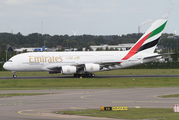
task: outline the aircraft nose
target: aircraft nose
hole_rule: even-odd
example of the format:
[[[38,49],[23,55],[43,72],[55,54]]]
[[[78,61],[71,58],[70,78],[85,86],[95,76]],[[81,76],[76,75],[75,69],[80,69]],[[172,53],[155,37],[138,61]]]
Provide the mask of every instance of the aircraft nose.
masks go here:
[[[5,70],[9,70],[10,69],[10,65],[6,62],[7,63],[4,63],[3,67]]]
[[[7,63],[4,63],[3,68],[6,69],[7,69]]]

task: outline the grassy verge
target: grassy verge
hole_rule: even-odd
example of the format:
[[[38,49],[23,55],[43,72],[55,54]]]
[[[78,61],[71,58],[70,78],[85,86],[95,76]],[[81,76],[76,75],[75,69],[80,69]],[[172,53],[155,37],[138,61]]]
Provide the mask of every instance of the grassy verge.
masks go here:
[[[105,71],[94,73],[97,75],[152,75],[167,74],[177,74],[179,73],[179,69],[120,69],[116,70],[110,71]]]
[[[62,111],[54,112],[58,114],[76,115],[85,116],[102,117],[114,118],[123,119],[157,119],[174,120],[178,120],[179,113],[175,113],[174,114],[173,109],[166,109],[150,108],[139,108],[141,109],[135,108],[130,108],[126,111],[108,111],[92,110],[93,109],[87,110],[80,110]]]
[[[48,93],[9,93],[7,94],[0,94],[0,98],[8,97],[19,96],[28,96],[41,95],[50,94]]]
[[[179,97],[179,94],[173,94],[171,95],[163,95],[160,97],[166,98],[170,98]]]
[[[97,75],[152,75],[167,74],[177,74],[179,73],[179,69],[117,69],[119,70],[106,71],[94,73]],[[17,72],[17,75],[20,76],[58,76],[62,74],[49,74],[46,72]],[[9,71],[1,71],[0,74],[0,76],[12,76],[12,73]]]
[[[72,79],[70,78],[66,78],[64,79],[14,79],[4,80],[0,80],[0,90],[4,90],[21,89],[19,90],[26,89],[106,89],[125,88],[144,87],[179,87],[179,79],[177,78],[106,78],[102,79],[94,78],[82,78],[84,79],[76,78]]]
[[[58,75],[58,76],[62,74],[47,74],[49,73],[47,72],[16,72],[17,76],[57,76]],[[14,74],[12,72],[8,71],[0,71],[0,76],[3,77],[4,75],[4,77],[8,76],[12,76]]]

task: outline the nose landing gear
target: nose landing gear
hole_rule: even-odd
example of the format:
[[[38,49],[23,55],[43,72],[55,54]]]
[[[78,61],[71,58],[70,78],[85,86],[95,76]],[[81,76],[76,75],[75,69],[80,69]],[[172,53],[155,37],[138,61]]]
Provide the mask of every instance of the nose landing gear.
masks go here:
[[[15,71],[11,71],[13,74],[13,78],[16,78],[17,76]]]
[[[18,76],[15,74],[14,73],[13,78],[16,78]]]

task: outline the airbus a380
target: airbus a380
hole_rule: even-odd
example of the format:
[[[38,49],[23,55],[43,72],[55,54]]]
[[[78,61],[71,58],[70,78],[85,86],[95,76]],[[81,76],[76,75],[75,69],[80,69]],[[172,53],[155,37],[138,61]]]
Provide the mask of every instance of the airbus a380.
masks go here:
[[[167,19],[160,19],[156,21],[155,21],[151,26],[136,43],[132,46],[130,50],[126,51],[102,51],[96,52],[98,51],[80,52],[35,52],[19,54],[11,58],[3,65],[4,69],[14,72],[13,77],[17,77],[16,72],[17,71],[47,71],[51,74],[55,73],[68,74],[73,74],[75,78],[76,77],[85,76],[93,77],[95,72],[112,70],[124,68],[137,65],[144,63],[150,62],[161,58],[162,54],[154,53],[154,51],[161,36],[165,26],[167,22]]]

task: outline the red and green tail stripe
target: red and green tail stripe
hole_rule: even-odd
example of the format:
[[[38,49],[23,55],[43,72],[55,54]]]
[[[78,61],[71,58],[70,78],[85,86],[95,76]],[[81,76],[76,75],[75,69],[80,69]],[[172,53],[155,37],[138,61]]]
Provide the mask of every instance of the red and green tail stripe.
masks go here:
[[[136,44],[134,45],[136,46],[132,47],[128,53],[122,60],[126,60],[133,56],[133,55],[137,53],[137,52],[141,47],[144,42],[148,39],[160,33],[164,28],[167,22],[166,20],[166,22],[156,29],[151,32],[145,36]],[[152,42],[156,44],[154,45],[156,45],[157,44],[159,39],[157,39],[157,42]],[[150,48],[151,46],[150,45],[146,45],[147,46]],[[143,49],[141,50],[146,49],[148,48],[141,48]],[[153,44],[152,47],[153,46],[154,46]],[[145,47],[145,44],[144,46]]]

